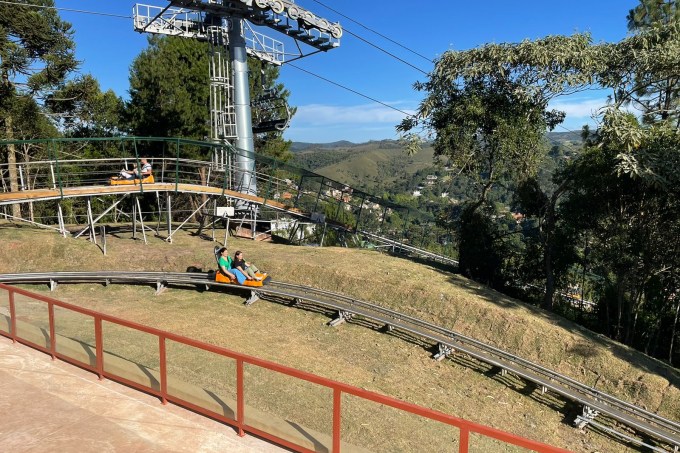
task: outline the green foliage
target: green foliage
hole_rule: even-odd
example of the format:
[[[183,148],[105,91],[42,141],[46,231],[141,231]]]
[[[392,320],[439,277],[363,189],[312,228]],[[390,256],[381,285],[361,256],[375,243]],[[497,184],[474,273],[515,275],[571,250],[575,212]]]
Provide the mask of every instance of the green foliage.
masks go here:
[[[207,107],[209,98],[208,67],[208,47],[206,43],[190,39],[152,35],[148,38],[149,46],[133,62],[130,71],[130,99],[126,104],[129,129],[137,135],[146,136],[170,137],[174,136],[202,140],[209,136],[209,112]]]
[[[49,95],[46,100],[46,105],[52,114],[61,119],[58,123],[66,135],[74,137],[100,137],[117,135],[119,131],[123,109],[123,101],[111,89],[102,94],[98,81],[90,75],[84,75],[69,81],[59,90]]]
[[[467,206],[459,216],[461,270],[497,287],[506,281],[545,288],[544,307],[551,308],[555,289],[573,285],[578,278],[598,302],[598,329],[628,344],[655,350],[674,361],[680,299],[676,296],[680,272],[680,213],[679,204],[680,112],[678,101],[680,73],[680,25],[677,1],[642,0],[629,14],[629,26],[635,33],[618,43],[592,44],[590,35],[556,36],[513,44],[489,44],[464,52],[448,51],[438,60],[429,80],[415,85],[427,94],[416,115],[405,119],[397,128],[412,139],[419,131],[434,134],[436,155],[448,157],[457,170],[477,184],[477,202]],[[550,99],[593,87],[611,89],[610,104],[599,112],[600,126],[593,132],[584,128],[582,139],[586,151],[574,153],[565,146],[554,146],[550,153],[561,160],[537,172],[543,153],[539,136],[561,122],[563,113],[546,110]],[[490,205],[493,185],[516,191],[513,204],[527,216],[519,233]],[[455,209],[445,209],[442,215],[452,217],[458,214]],[[641,114],[640,119],[626,110],[633,107]],[[420,144],[408,141],[413,150]],[[600,275],[593,280],[585,275]]]
[[[134,60],[130,72],[130,101],[126,103],[127,129],[138,136],[179,137],[203,140],[210,136],[210,112],[208,107],[210,92],[208,67],[209,63],[209,47],[207,43],[179,37],[151,35],[149,39],[149,46]],[[256,99],[267,90],[276,91],[285,101],[290,93],[277,81],[279,69],[268,65],[262,66],[257,60],[249,60],[251,99]],[[291,158],[289,141],[283,140],[281,132],[268,132],[255,137],[255,151],[286,161]],[[260,77],[263,68],[265,77]],[[280,111],[273,116],[281,115]]]
[[[629,30],[635,30],[648,28],[660,23],[680,22],[680,10],[675,0],[640,0],[640,4],[630,10],[627,17]]]
[[[459,267],[462,272],[477,280],[497,289],[503,289],[512,279],[513,270],[516,266],[517,256],[523,248],[520,236],[516,233],[514,223],[511,218],[507,218],[492,205],[467,204],[462,212],[459,224]]]
[[[24,0],[17,2],[29,5],[40,5],[40,8],[10,4],[0,4],[0,74],[2,78],[0,96],[3,104],[11,99],[18,91],[31,94],[58,86],[78,64],[75,58],[70,24],[60,19],[52,0]]]

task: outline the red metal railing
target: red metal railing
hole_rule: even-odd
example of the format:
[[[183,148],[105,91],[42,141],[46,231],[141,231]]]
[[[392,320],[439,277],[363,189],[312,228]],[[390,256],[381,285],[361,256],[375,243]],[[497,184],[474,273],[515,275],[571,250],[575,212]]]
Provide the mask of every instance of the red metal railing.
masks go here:
[[[259,367],[322,386],[332,390],[333,407],[332,418],[332,449],[334,453],[340,452],[341,440],[341,399],[343,394],[350,395],[459,428],[459,453],[467,453],[469,448],[470,432],[535,451],[555,453],[568,451],[472,422],[437,411],[335,381],[268,361],[129,321],[76,306],[48,297],[0,283],[0,304],[2,300],[2,290],[7,291],[10,315],[8,333],[0,328],[0,334],[13,340],[50,354],[53,359],[58,358],[96,373],[100,379],[107,378],[130,386],[159,397],[164,405],[170,401],[189,408],[204,415],[221,421],[235,427],[240,436],[251,433],[296,451],[307,452],[313,451],[302,446],[247,424],[245,420],[244,379],[244,364]],[[167,381],[166,344],[168,340],[234,359],[236,363],[236,418],[232,419],[168,393]],[[156,336],[158,340],[160,385],[158,390],[119,375],[105,371],[102,322],[111,323]],[[94,366],[57,352],[54,307],[58,307],[88,316],[94,319],[96,360]],[[17,335],[17,320],[15,302],[15,294],[48,304],[49,348]]]

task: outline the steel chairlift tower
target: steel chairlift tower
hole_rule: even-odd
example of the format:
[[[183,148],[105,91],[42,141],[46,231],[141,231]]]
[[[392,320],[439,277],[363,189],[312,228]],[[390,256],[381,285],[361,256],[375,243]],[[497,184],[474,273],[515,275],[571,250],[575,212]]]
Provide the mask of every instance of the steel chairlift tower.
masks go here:
[[[295,55],[295,59],[338,47],[342,29],[339,23],[332,23],[295,4],[292,0],[170,0],[166,7],[138,4],[133,7],[134,27],[135,31],[184,37],[207,41],[210,46],[210,60],[209,64],[210,90],[211,140],[223,143],[230,143],[240,151],[236,156],[234,180],[235,190],[255,196],[256,190],[253,130],[247,59],[249,55],[269,64],[280,65],[285,62],[284,43],[261,33],[255,28],[267,27],[273,29],[294,40],[299,53]],[[305,55],[299,43],[302,43],[316,50]],[[227,163],[223,156],[222,163]]]

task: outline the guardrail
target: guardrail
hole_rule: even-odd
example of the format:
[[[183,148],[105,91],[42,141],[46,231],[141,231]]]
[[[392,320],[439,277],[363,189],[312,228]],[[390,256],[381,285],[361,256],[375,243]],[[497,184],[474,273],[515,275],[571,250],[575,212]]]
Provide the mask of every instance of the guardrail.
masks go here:
[[[491,365],[504,372],[509,372],[528,382],[535,384],[542,392],[550,391],[583,407],[583,414],[574,421],[580,426],[592,423],[594,418],[599,415],[615,420],[677,450],[680,445],[680,423],[667,419],[537,364],[459,333],[399,312],[340,294],[309,287],[277,281],[256,289],[213,282],[206,273],[110,272],[74,272],[0,275],[0,282],[30,283],[43,282],[50,283],[53,289],[57,281],[72,282],[92,281],[155,284],[158,292],[166,285],[215,286],[251,292],[246,304],[251,304],[260,299],[285,297],[296,303],[302,301],[336,311],[339,315],[328,324],[336,326],[357,316],[388,327],[388,332],[395,329],[428,341],[440,349],[435,358],[441,359],[454,352],[461,352],[483,363]],[[597,424],[599,428],[632,442],[646,446],[655,451],[667,451],[653,446],[638,438],[633,438],[605,425]]]
[[[332,431],[329,445],[325,445],[317,439],[315,446],[338,453],[346,446],[342,438],[341,424],[347,415],[343,413],[343,395],[349,395],[442,423],[459,429],[459,453],[468,453],[470,444],[470,434],[474,433],[506,443],[539,452],[566,452],[566,450],[551,446],[478,424],[437,411],[412,404],[268,361],[136,323],[69,304],[21,289],[0,283],[0,301],[6,300],[8,307],[7,328],[0,328],[0,334],[9,338],[47,353],[56,358],[72,363],[97,374],[100,379],[108,378],[159,397],[164,404],[169,401],[185,407],[233,426],[237,429],[240,436],[251,433],[297,451],[312,451],[289,438],[285,438],[249,424],[246,418],[246,390],[248,383],[243,369],[247,366],[257,367],[327,388],[332,391]],[[193,403],[173,392],[168,381],[168,361],[166,351],[168,342],[178,343],[233,360],[236,367],[235,385],[236,389],[236,400],[235,417],[228,417]],[[104,322],[151,335],[157,339],[158,355],[157,385],[146,385],[110,370],[104,348]],[[94,364],[78,360],[58,351],[58,344],[60,340],[55,321],[55,307],[83,315],[92,319],[94,326]],[[43,337],[44,345],[21,336],[17,332],[17,305],[23,303],[24,299],[47,304],[48,326],[47,338]],[[23,296],[20,302],[17,295]]]

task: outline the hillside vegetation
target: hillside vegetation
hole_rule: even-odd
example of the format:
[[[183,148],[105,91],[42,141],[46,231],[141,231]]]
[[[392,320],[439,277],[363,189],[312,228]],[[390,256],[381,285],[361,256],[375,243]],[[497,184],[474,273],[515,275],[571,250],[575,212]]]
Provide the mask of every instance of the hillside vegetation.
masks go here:
[[[383,190],[393,190],[404,185],[418,171],[433,167],[433,161],[434,149],[429,146],[424,147],[422,151],[413,156],[408,156],[404,148],[397,142],[388,140],[363,143],[354,145],[343,141],[336,144],[325,144],[309,145],[302,150],[295,152],[294,159],[295,164],[337,181],[341,181],[351,187],[377,194]]]
[[[154,298],[152,288],[90,285],[60,285],[52,297],[271,360],[578,452],[635,451],[591,429],[577,430],[570,423],[580,410],[549,394],[542,395],[511,376],[494,375],[487,367],[461,356],[436,363],[420,342],[363,328],[360,323],[331,328],[326,326],[329,314],[295,309],[263,300],[248,308],[242,306],[243,294],[171,289]],[[262,269],[268,270],[275,280],[293,282],[339,292],[409,314],[494,345],[669,418],[677,420],[680,409],[680,373],[661,362],[588,331],[553,314],[519,302],[455,274],[369,250],[299,247],[229,238],[230,252],[240,249]],[[52,232],[0,224],[0,273],[93,270],[136,270],[184,272],[190,267],[206,270],[215,268],[211,241],[180,232],[175,235],[173,245],[152,237],[147,245],[123,233],[108,238],[106,257],[93,243],[62,237]],[[389,439],[389,430],[378,418],[361,421],[376,439]],[[447,436],[432,436],[437,448],[428,451],[450,451],[451,443]],[[45,287],[28,287],[32,290],[48,293]]]
[[[341,181],[352,187],[378,195],[387,192],[394,194],[401,193],[408,193],[425,180],[424,171],[435,174],[441,172],[434,163],[434,148],[426,144],[421,151],[412,156],[408,156],[405,147],[396,140],[383,140],[356,144],[344,141],[324,144],[300,143],[294,142],[291,147],[294,155],[293,162],[297,165],[337,181]],[[547,133],[547,139],[553,150],[541,168],[545,182],[549,183],[550,173],[556,168],[557,162],[565,156],[572,156],[581,145],[580,132]],[[467,194],[467,178],[458,175],[457,180],[446,183],[439,182],[438,189],[448,191],[451,196],[465,201]]]

